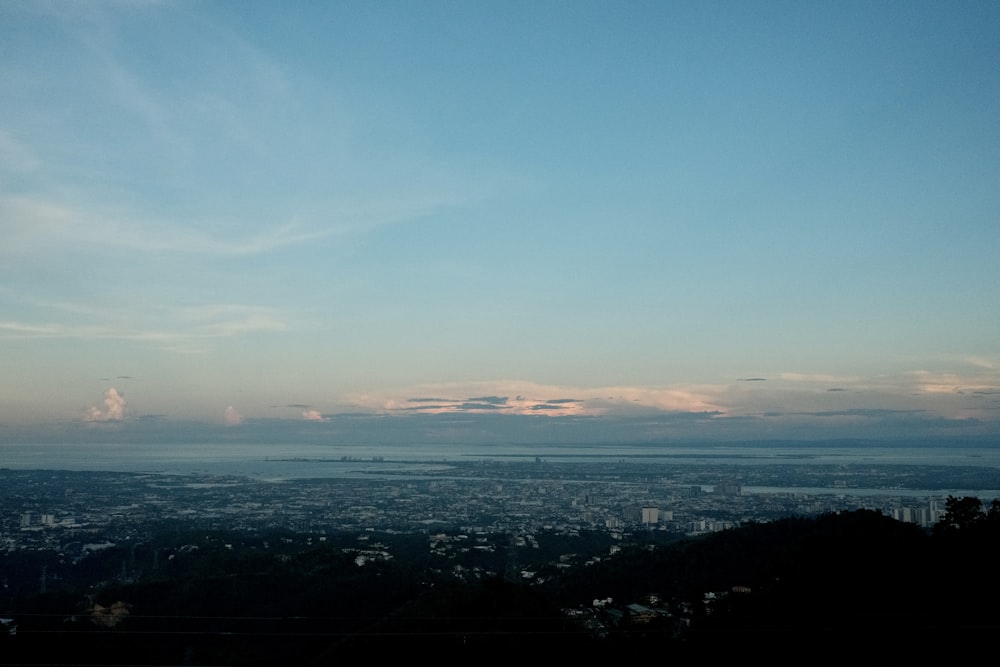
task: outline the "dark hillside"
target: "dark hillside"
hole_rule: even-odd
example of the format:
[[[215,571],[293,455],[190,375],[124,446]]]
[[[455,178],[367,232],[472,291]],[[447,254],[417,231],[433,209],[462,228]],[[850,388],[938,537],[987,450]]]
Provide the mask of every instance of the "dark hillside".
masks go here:
[[[347,656],[420,650],[474,656],[550,648],[567,657],[632,655],[633,650],[651,651],[680,660],[736,660],[763,655],[770,664],[921,664],[931,651],[957,664],[990,647],[1000,631],[1000,572],[993,562],[1000,540],[1000,515],[974,503],[951,499],[946,520],[932,533],[867,510],[754,524],[705,537],[664,544],[635,544],[608,558],[605,543],[590,536],[553,546],[551,555],[569,548],[585,556],[589,544],[605,556],[555,572],[543,585],[506,581],[496,574],[478,580],[455,578],[427,563],[427,535],[372,536],[368,544],[394,556],[360,562],[357,536],[331,536],[322,546],[294,534],[242,537],[209,534],[153,544],[158,568],[125,579],[54,584],[49,592],[28,594],[11,586],[2,598],[0,648],[4,664],[327,664]],[[24,552],[6,560],[7,572],[38,572],[50,556],[41,553],[37,564]],[[96,573],[123,569],[122,554],[109,549],[93,563]],[[592,607],[593,600],[615,600],[604,607]]]

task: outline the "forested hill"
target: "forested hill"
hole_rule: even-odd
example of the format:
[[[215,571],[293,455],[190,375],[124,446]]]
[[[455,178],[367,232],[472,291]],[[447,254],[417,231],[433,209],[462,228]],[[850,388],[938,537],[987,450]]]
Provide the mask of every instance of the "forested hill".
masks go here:
[[[689,656],[727,658],[764,654],[772,664],[813,664],[820,662],[859,664],[922,664],[929,656],[939,655],[950,664],[961,664],[992,648],[1000,632],[1000,569],[995,566],[1000,549],[1000,506],[996,502],[988,513],[975,498],[949,499],[947,516],[930,532],[867,510],[755,524],[661,548],[635,548],[583,573],[577,572],[554,584],[551,593],[568,605],[589,595],[638,600],[652,591],[659,599],[683,601],[693,606],[690,625],[682,633],[673,632],[675,649]],[[650,643],[659,639],[652,628],[626,623],[619,641]]]

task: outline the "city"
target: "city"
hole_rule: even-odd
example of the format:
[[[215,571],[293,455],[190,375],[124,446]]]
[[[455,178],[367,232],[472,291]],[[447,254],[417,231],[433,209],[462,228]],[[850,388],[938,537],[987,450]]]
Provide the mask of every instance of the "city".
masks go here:
[[[822,521],[824,516],[863,526],[869,516],[885,521],[876,534],[901,537],[900,544],[924,534],[955,510],[955,489],[979,489],[976,507],[989,506],[1000,481],[998,469],[984,466],[662,463],[614,458],[605,462],[516,458],[435,463],[347,458],[294,463],[324,471],[325,477],[286,479],[231,474],[0,469],[0,582],[2,637],[25,664],[60,659],[31,642],[51,632],[83,632],[80,641],[97,641],[96,631],[127,645],[122,654],[136,656],[148,649],[127,642],[153,631],[212,638],[212,647],[183,658],[189,665],[214,659],[226,663],[269,664],[288,653],[279,640],[308,633],[315,639],[300,649],[313,660],[332,642],[344,649],[391,637],[454,639],[505,637],[523,644],[541,626],[548,641],[599,642],[590,648],[610,648],[623,639],[695,646],[691,638],[738,599],[769,585],[775,574],[716,575],[704,562],[731,552],[750,563],[763,538],[754,537],[736,552],[724,545],[773,524],[780,535],[795,521]],[[462,618],[502,607],[503,615],[481,619],[488,629],[460,626],[424,606],[429,595],[449,609],[471,594]],[[704,551],[693,566],[641,565],[648,557],[672,559],[670,546],[688,543]],[[270,637],[257,659],[237,658],[225,637],[259,638]],[[857,542],[869,559],[884,556],[879,538],[840,536],[840,543]],[[259,599],[264,573],[287,600]],[[919,567],[923,557],[910,546],[903,569]],[[195,621],[185,621],[192,596],[204,605]],[[164,647],[149,663],[174,662],[179,658]],[[813,569],[818,573],[838,566],[826,563]],[[782,562],[781,550],[764,561]],[[721,569],[738,571],[744,566],[730,563]]]
[[[777,518],[865,508],[877,510],[902,521],[929,527],[939,520],[945,497],[955,489],[971,489],[989,501],[1000,486],[1000,473],[992,467],[872,465],[681,465],[638,463],[617,460],[606,463],[537,460],[456,462],[433,466],[395,461],[391,469],[368,468],[363,476],[268,481],[234,475],[0,470],[3,487],[2,545],[5,550],[52,548],[92,535],[138,538],[152,522],[175,520],[210,529],[245,530],[277,527],[318,533],[367,529],[413,531],[453,528],[481,533],[529,534],[541,530],[564,532],[602,530],[619,537],[640,529],[694,535]],[[350,471],[367,461],[324,461]]]

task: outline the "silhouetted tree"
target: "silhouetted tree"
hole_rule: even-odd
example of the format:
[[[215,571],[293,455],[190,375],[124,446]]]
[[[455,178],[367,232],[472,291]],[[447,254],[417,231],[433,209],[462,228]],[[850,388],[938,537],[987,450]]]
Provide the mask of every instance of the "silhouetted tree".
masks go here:
[[[992,501],[986,516],[987,520],[991,522],[991,524],[995,522],[1000,522],[1000,498],[996,498]]]
[[[934,528],[940,532],[968,529],[982,522],[986,518],[980,498],[969,496],[958,498],[949,495],[946,501],[946,512]]]

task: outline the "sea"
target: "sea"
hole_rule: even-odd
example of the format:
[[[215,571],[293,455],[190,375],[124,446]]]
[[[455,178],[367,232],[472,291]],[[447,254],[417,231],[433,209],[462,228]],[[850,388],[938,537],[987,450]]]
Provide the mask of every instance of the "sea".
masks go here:
[[[680,444],[509,444],[461,444],[449,443],[409,445],[392,444],[240,443],[121,443],[0,443],[0,467],[16,470],[54,470],[217,475],[235,475],[275,481],[347,477],[368,478],[405,475],[417,476],[461,463],[493,461],[501,462],[626,463],[647,466],[652,470],[659,466],[751,466],[764,465],[967,466],[1000,469],[1000,445],[971,445],[956,444],[914,445],[840,441],[829,443],[807,442],[690,443]],[[820,488],[801,491],[810,493],[925,494],[925,490]],[[976,495],[982,498],[1000,497],[1000,489],[956,489],[944,491],[959,495]],[[771,493],[782,489],[745,487],[744,493]]]

